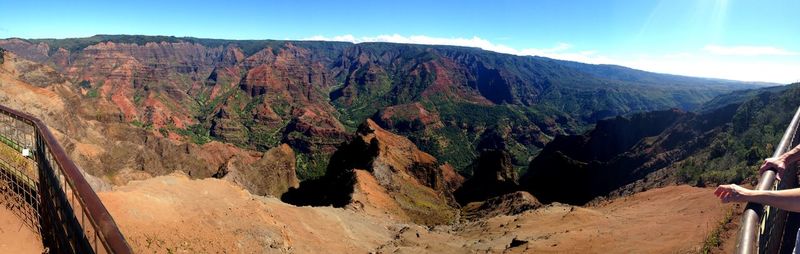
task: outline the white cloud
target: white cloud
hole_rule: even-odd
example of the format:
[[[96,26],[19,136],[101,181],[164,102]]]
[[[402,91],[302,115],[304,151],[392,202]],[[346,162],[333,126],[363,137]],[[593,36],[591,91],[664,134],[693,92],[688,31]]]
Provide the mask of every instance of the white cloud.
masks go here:
[[[605,55],[593,50],[576,50],[570,43],[559,43],[549,48],[532,48],[516,49],[506,45],[500,44],[475,36],[471,38],[445,38],[420,35],[406,36],[395,34],[370,37],[356,37],[348,34],[339,36],[329,37],[318,35],[303,40],[345,41],[354,43],[373,42],[383,42],[436,45],[447,45],[471,47],[475,47],[495,52],[527,56],[542,56],[556,59],[574,61],[593,64],[614,64],[648,71],[681,75],[718,78],[737,80],[785,83],[800,82],[800,59],[789,58],[789,59],[767,61],[759,58],[764,56],[783,57],[800,55],[800,53],[774,47],[764,46],[730,46],[708,45],[697,52],[678,52],[659,55],[636,55],[614,56]]]
[[[800,54],[800,53],[786,50],[785,49],[767,46],[729,46],[711,45],[707,45],[703,49],[713,54],[719,55],[740,56],[791,56]]]
[[[713,56],[701,54],[680,53],[658,56],[642,56],[625,59],[619,59],[613,63],[637,69],[655,72],[666,73],[690,76],[720,78],[734,80],[771,82],[787,84],[787,83],[800,82],[800,75],[797,70],[800,70],[800,61],[776,61],[754,60],[749,58],[732,60],[728,58],[721,58]]]

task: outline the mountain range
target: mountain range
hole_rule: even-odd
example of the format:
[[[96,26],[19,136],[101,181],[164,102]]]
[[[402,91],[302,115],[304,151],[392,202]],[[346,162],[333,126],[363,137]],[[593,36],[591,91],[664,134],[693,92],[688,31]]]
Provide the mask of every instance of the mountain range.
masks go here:
[[[285,143],[297,154],[297,173],[302,180],[321,177],[336,146],[348,139],[348,134],[368,118],[391,131],[407,137],[424,151],[452,165],[463,174],[470,176],[480,153],[478,146],[485,137],[501,138],[515,168],[523,173],[534,155],[557,135],[582,133],[600,119],[630,113],[673,108],[693,110],[718,95],[737,90],[759,87],[765,84],[658,74],[610,65],[592,65],[539,57],[517,56],[464,47],[373,43],[356,44],[340,42],[255,40],[244,41],[153,36],[100,35],[86,38],[66,39],[0,39],[0,46],[26,59],[53,68],[51,75],[70,82],[91,108],[80,109],[95,119],[121,122],[144,128],[156,136],[202,144],[215,140],[262,152]],[[31,76],[26,81],[44,86],[47,80]]]
[[[318,239],[316,232],[346,236],[371,235],[382,240],[344,239],[302,249],[309,252],[330,246],[363,250],[424,249],[451,241],[448,252],[558,250],[555,244],[537,237],[552,230],[577,227],[556,237],[598,237],[615,232],[579,231],[585,221],[596,221],[606,229],[667,210],[682,220],[707,210],[717,220],[725,214],[705,189],[670,185],[683,184],[702,187],[720,183],[753,181],[755,165],[771,151],[800,101],[798,84],[784,86],[653,73],[612,65],[594,65],[537,57],[502,54],[474,48],[404,44],[301,41],[245,41],[149,36],[102,35],[74,39],[0,39],[0,103],[38,116],[48,124],[95,189],[110,201],[112,212],[138,250],[157,250],[163,242],[151,246],[152,239],[179,244],[190,238],[194,247],[213,241],[224,249],[237,250],[227,241],[201,238],[221,232],[232,239],[248,238],[247,244],[267,249],[292,250],[291,238]],[[174,237],[129,225],[151,225],[152,220],[126,210],[146,211],[156,195],[173,201],[158,203],[200,219],[196,214],[237,214],[233,220],[220,215],[211,219],[236,226],[204,236]],[[687,209],[685,199],[659,199],[676,193],[703,202],[704,208]],[[330,226],[310,225],[298,218],[318,221],[322,215]],[[254,207],[245,211],[229,207],[232,201]],[[635,225],[663,228],[662,219]],[[187,234],[205,226],[173,229]],[[487,244],[480,241],[486,232],[495,232]],[[607,216],[630,206],[621,217]],[[668,246],[685,246],[685,240]]]

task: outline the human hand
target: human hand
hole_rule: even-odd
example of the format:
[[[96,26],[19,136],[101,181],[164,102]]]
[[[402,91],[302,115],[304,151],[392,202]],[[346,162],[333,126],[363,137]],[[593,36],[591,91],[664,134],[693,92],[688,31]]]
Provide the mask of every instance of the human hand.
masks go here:
[[[748,202],[747,198],[752,191],[743,187],[739,186],[735,184],[731,184],[727,185],[722,185],[718,186],[714,193],[723,203],[736,202]]]
[[[759,175],[763,174],[764,171],[771,169],[775,169],[776,173],[776,177],[779,181],[780,180],[782,175],[786,168],[786,164],[784,160],[783,159],[779,157],[774,157],[776,158],[767,158],[762,165],[759,170]]]

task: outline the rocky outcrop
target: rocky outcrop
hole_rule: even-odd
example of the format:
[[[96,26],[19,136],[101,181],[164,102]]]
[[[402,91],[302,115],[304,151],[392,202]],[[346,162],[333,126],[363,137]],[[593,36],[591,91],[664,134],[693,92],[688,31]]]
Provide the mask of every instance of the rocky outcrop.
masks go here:
[[[244,126],[238,116],[235,116],[227,112],[226,108],[221,108],[211,123],[210,135],[219,139],[225,142],[241,145],[246,145],[249,137],[247,131],[246,126]]]
[[[475,201],[479,201],[518,190],[517,174],[511,162],[510,155],[504,150],[484,150],[474,164],[474,175],[467,180],[460,189],[455,192],[455,197],[459,203],[464,204]]]
[[[253,163],[246,164],[236,157],[233,157],[220,167],[219,171],[213,177],[220,178],[234,182],[256,195],[266,195],[279,197],[285,193],[291,188],[295,188],[299,187],[299,181],[296,176],[295,165],[296,161],[294,152],[288,145],[283,144],[268,151],[257,161]]]
[[[471,148],[484,130],[500,124],[512,125],[514,135],[507,137],[514,147],[512,161],[518,167],[528,163],[530,157],[556,135],[569,134],[602,117],[626,113],[635,110],[662,109],[668,107],[689,107],[714,95],[747,85],[735,83],[705,87],[706,80],[673,77],[603,66],[594,67],[542,58],[520,57],[461,47],[368,43],[355,44],[332,42],[286,41],[236,41],[154,36],[99,35],[94,37],[57,40],[32,40],[12,39],[0,40],[0,46],[42,65],[51,66],[81,92],[78,99],[91,102],[80,110],[101,122],[124,122],[151,128],[155,135],[186,141],[197,140],[192,134],[206,135],[251,149],[263,151],[282,143],[287,144],[309,161],[298,165],[302,178],[315,178],[324,172],[328,160],[338,144],[345,141],[347,131],[370,117],[392,131],[408,137],[422,149],[467,174],[473,173],[465,168],[481,154]],[[51,84],[56,75],[44,74],[29,76],[30,83]],[[648,80],[647,86],[638,85],[638,80]],[[680,89],[671,89],[673,84],[681,85]]]
[[[288,41],[231,41],[188,38],[135,36],[97,36],[89,38],[58,40],[0,40],[0,46],[18,53],[19,58],[33,60],[28,67],[18,64],[19,80],[39,87],[68,101],[63,112],[75,112],[101,130],[87,135],[75,135],[87,123],[72,123],[51,115],[49,120],[61,121],[68,136],[79,138],[92,135],[92,142],[75,141],[75,148],[98,155],[86,160],[87,170],[100,175],[131,172],[117,181],[123,183],[141,176],[162,175],[175,170],[185,171],[193,177],[207,177],[216,174],[229,158],[206,152],[203,143],[216,140],[263,152],[284,143],[298,153],[296,169],[302,179],[318,178],[331,168],[328,162],[340,143],[349,141],[347,133],[368,117],[395,134],[403,135],[437,162],[395,166],[413,169],[397,171],[420,185],[440,193],[451,193],[460,186],[456,169],[467,175],[476,175],[463,191],[481,189],[473,186],[493,186],[491,193],[473,192],[467,200],[479,200],[506,193],[515,178],[509,168],[522,169],[538,150],[558,135],[571,134],[602,117],[641,110],[674,106],[688,108],[713,95],[747,85],[723,82],[705,86],[707,80],[671,77],[603,66],[591,67],[549,59],[506,55],[459,47],[370,43],[361,44]],[[613,161],[613,156],[631,150],[639,138],[608,140],[612,146],[590,155],[565,152],[567,158],[578,162]],[[474,149],[487,129],[505,128],[502,138],[508,147],[493,152]],[[385,165],[405,163],[398,159],[385,164],[377,163],[362,167],[391,193],[396,182]],[[653,133],[637,133],[638,126],[633,123],[606,133],[647,136]],[[346,185],[358,180],[351,175],[336,175]],[[261,156],[246,155],[248,161],[257,161]],[[114,137],[115,142],[103,142],[105,135]],[[644,86],[628,76],[647,81]],[[375,158],[395,156],[388,152]],[[678,90],[662,84],[677,84]]]
[[[25,40],[14,38],[9,39],[0,40],[0,47],[1,47],[7,50],[10,50],[23,57],[29,60],[39,62],[47,61],[50,48],[47,43],[32,43]]]
[[[355,139],[338,150],[331,160],[329,169],[332,173],[353,168],[363,168],[372,173],[381,185],[395,187],[402,184],[396,181],[412,180],[429,188],[446,193],[452,192],[452,189],[448,189],[452,184],[451,179],[445,177],[446,174],[451,178],[456,178],[453,172],[443,173],[453,168],[440,165],[436,158],[420,150],[407,138],[391,133],[382,128],[373,121],[369,119],[358,128]]]
[[[396,130],[402,132],[412,132],[424,130],[429,130],[433,131],[444,126],[439,115],[426,109],[421,103],[411,103],[387,107],[379,111],[372,119],[383,126],[387,126],[388,129]]]
[[[264,49],[244,60],[248,70],[239,87],[248,94],[254,97],[264,95],[281,97],[289,95],[291,100],[312,102],[324,96],[320,93],[312,90],[316,88],[326,88],[333,85],[333,78],[322,63],[314,61],[310,56],[312,52],[307,49],[297,47],[291,43],[287,43],[273,55],[273,48]]]
[[[455,194],[458,202],[463,205],[475,201],[481,201],[518,190],[517,172],[510,154],[508,150],[510,137],[512,129],[508,127],[503,128],[501,127],[487,130],[482,134],[476,150],[480,151],[480,155],[475,160],[468,168],[474,173]]]
[[[434,157],[421,151],[408,139],[388,132],[371,120],[367,121],[359,127],[353,140],[341,146],[332,156],[325,177],[319,180],[303,182],[299,189],[287,193],[283,199],[288,202],[298,204],[322,204],[318,200],[328,199],[327,204],[352,207],[358,209],[392,212],[394,218],[407,218],[411,221],[429,225],[446,223],[455,219],[457,206],[451,193],[462,183],[463,179],[448,165],[439,163]]]
[[[529,193],[524,191],[517,191],[490,198],[484,201],[470,203],[463,207],[464,214],[464,218],[468,220],[474,220],[484,218],[489,218],[501,215],[516,215],[526,211],[535,209],[540,207],[543,205],[536,198]]]
[[[142,40],[138,37],[112,36],[108,41],[99,36],[69,44],[70,49],[52,49],[48,43],[34,44],[24,40],[1,40],[0,45],[12,48],[27,58],[46,64],[51,64],[80,86],[82,95],[96,104],[109,106],[97,107],[91,113],[105,120],[131,123],[151,127],[156,135],[191,141],[193,137],[174,130],[193,128],[192,132],[201,133],[204,127],[211,136],[226,142],[264,151],[281,143],[287,143],[311,160],[307,165],[320,165],[324,168],[327,159],[347,134],[336,116],[336,109],[327,102],[326,90],[334,84],[334,75],[328,65],[331,60],[306,47],[299,47],[290,42],[271,43],[263,48],[246,48],[249,52],[242,51],[242,44],[209,45],[166,38],[162,41]],[[42,77],[61,77],[50,73],[30,77],[32,83],[53,83],[49,80],[38,82]]]

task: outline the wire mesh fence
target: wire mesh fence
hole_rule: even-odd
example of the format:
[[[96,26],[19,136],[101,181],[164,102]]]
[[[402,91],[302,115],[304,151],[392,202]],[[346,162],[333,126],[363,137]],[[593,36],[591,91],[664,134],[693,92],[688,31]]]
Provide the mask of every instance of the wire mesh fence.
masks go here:
[[[49,130],[41,121],[28,115],[0,105],[0,203],[22,219],[26,225],[39,234],[44,245],[52,253],[131,253],[130,248],[110,215],[85,179],[85,173],[78,168],[68,156]]]

